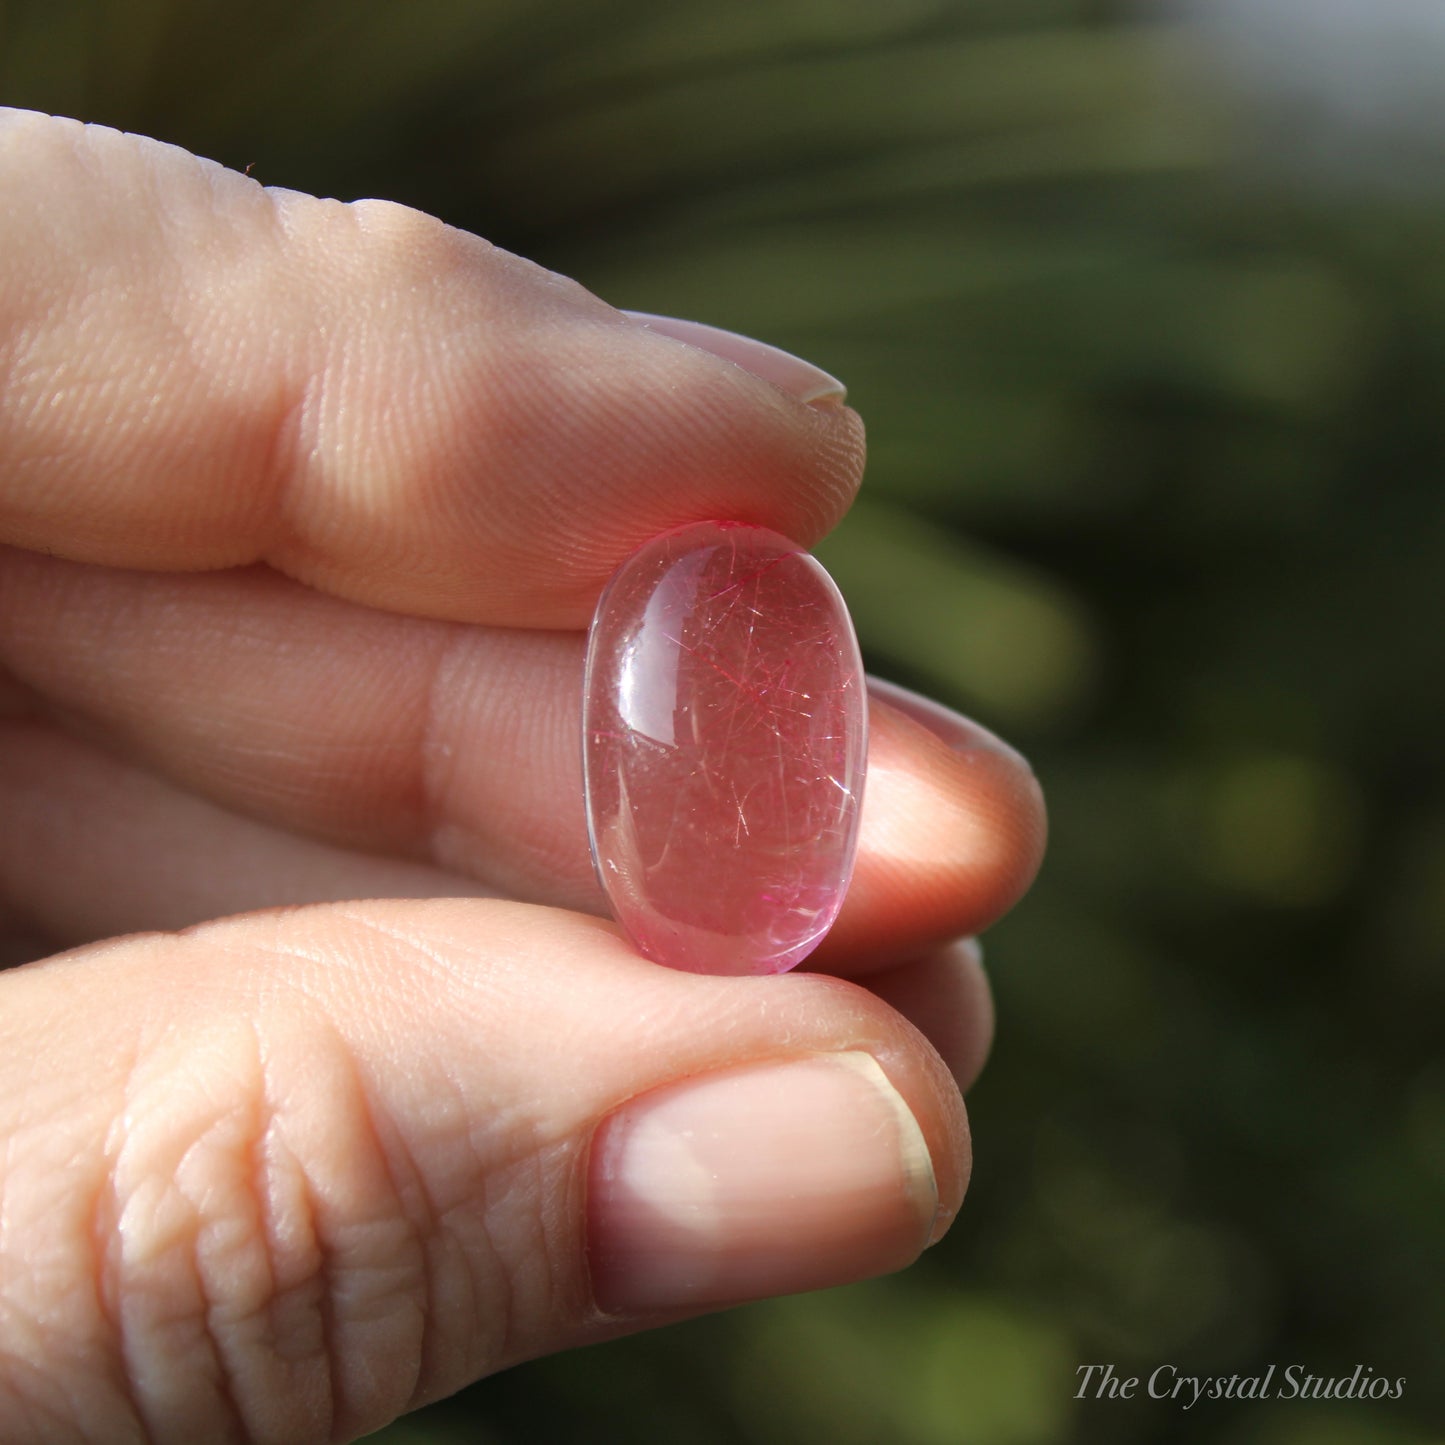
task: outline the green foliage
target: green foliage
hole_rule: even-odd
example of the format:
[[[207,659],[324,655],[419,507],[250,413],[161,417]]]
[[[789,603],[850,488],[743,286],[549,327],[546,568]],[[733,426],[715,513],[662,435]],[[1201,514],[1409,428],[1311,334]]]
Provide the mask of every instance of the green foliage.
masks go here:
[[[1445,1414],[1438,1354],[1445,1334],[1445,1080],[1439,1050],[1445,984],[1445,801],[1442,797],[1445,315],[1445,211],[1437,194],[1410,203],[1316,195],[1250,163],[1248,116],[1208,78],[1184,33],[1081,0],[965,4],[965,0],[751,0],[726,7],[673,0],[183,4],[178,0],[0,3],[0,98],[146,130],[293,188],[403,198],[570,272],[616,304],[693,316],[770,338],[843,375],[869,424],[872,456],[865,499],[824,550],[853,604],[874,666],[970,708],[1033,751],[1052,800],[1055,845],[1039,889],[989,943],[1001,1019],[997,1058],[970,1101],[979,1155],[972,1199],[952,1237],[902,1279],[752,1309],[522,1368],[376,1437],[389,1442],[635,1440],[1013,1445],[1063,1441],[1418,1442]],[[1403,1401],[1368,1405],[1106,1404],[1073,1400],[1076,1365],[1102,1359],[1130,1374],[1169,1360],[1194,1373],[1257,1372],[1271,1361],[1347,1376],[1360,1361],[1409,1382]]]

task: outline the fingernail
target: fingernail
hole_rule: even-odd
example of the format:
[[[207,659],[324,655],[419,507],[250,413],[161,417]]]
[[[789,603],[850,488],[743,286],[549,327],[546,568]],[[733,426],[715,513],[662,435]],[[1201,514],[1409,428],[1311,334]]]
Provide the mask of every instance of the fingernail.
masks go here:
[[[1000,753],[1014,760],[1031,773],[1032,769],[1027,759],[1013,747],[987,729],[930,698],[890,682],[870,676],[867,680],[869,694],[900,712],[926,729],[955,751],[962,752],[978,749]]]
[[[595,1300],[607,1312],[640,1312],[711,1307],[840,1284],[899,1269],[917,1257],[929,1240],[939,1201],[931,1161],[919,1124],[875,1060],[864,1052],[843,1052],[722,1071],[660,1089],[629,1102],[603,1124],[594,1141],[590,1170],[589,1257]]]
[[[693,346],[729,361],[778,387],[798,401],[811,404],[841,403],[846,396],[846,387],[834,377],[810,363],[776,347],[746,336],[694,321],[630,311],[623,313],[649,330]]]

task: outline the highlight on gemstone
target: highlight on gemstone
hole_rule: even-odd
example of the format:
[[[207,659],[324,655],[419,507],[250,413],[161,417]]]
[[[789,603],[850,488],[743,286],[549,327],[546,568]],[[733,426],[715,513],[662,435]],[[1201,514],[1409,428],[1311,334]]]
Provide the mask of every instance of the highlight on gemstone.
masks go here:
[[[600,599],[588,640],[583,722],[586,808],[594,864],[615,916],[643,954],[669,966],[706,973],[765,974],[787,971],[814,950],[837,915],[852,873],[866,763],[866,693],[857,643],[842,596],[820,564],[793,542],[763,527],[719,521],[688,525],[653,539],[624,561]]]

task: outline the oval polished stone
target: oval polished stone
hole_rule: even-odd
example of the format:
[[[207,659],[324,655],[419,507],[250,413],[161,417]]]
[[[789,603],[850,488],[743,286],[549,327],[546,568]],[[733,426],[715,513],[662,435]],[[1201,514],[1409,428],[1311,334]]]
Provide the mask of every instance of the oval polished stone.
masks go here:
[[[766,528],[708,521],[678,529],[650,541],[624,562],[601,597],[589,636],[583,723],[587,815],[594,862],[617,919],[644,955],[670,966],[706,973],[765,974],[791,969],[816,947],[837,914],[852,872],[866,762],[866,693],[856,638],[843,599],[822,566],[796,545]]]

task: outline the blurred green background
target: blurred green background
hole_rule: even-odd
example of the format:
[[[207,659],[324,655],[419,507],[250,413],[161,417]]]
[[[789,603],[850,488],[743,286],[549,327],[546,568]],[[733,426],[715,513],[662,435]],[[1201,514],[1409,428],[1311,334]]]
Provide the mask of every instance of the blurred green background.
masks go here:
[[[1231,83],[1217,43],[1173,11],[1078,0],[353,0],[0,1],[0,99],[147,132],[297,190],[403,199],[571,274],[617,305],[704,319],[773,340],[844,376],[871,432],[866,498],[822,552],[849,597],[873,668],[971,711],[1030,751],[1051,797],[1054,847],[1035,894],[988,942],[1001,1026],[993,1064],[970,1098],[978,1162],[968,1207],[953,1235],[905,1276],[771,1304],[516,1369],[373,1438],[390,1445],[549,1441],[998,1445],[1158,1440],[1317,1445],[1439,1441],[1445,1412],[1445,788],[1445,167],[1382,184],[1397,136],[1333,169],[1314,139],[1351,118],[1274,105],[1269,76]],[[1408,1383],[1399,1403],[1097,1403],[1073,1399],[1078,1365],[1106,1360],[1128,1375],[1171,1362],[1188,1374],[1258,1373],[1271,1361],[1334,1377],[1363,1364]]]

